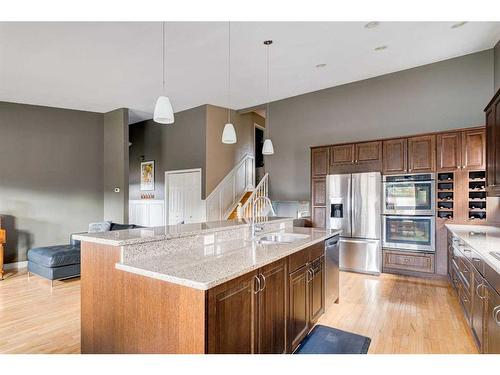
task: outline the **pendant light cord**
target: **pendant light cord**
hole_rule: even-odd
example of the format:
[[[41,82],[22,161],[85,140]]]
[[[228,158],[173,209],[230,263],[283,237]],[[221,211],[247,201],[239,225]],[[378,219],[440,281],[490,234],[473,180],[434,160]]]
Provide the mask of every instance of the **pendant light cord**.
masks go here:
[[[270,61],[269,52],[270,44],[271,43],[267,44],[267,100],[266,111],[267,127],[266,125],[267,135],[269,139],[270,137],[270,125],[269,127],[270,121],[269,103],[270,99],[270,64],[269,59]]]
[[[228,123],[231,123],[231,23],[229,20],[228,25]]]
[[[162,26],[162,94],[165,95],[165,52],[166,54],[165,42],[166,36],[165,38],[166,28],[166,23],[167,22],[163,21]]]

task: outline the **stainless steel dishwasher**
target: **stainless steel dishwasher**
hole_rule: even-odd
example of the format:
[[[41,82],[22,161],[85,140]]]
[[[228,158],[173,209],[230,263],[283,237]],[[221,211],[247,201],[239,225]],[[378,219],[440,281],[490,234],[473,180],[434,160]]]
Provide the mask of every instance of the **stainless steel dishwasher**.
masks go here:
[[[331,303],[338,302],[339,296],[339,245],[340,237],[337,235],[330,238],[325,241],[325,280],[326,286],[325,305],[325,309],[328,309],[328,307]]]

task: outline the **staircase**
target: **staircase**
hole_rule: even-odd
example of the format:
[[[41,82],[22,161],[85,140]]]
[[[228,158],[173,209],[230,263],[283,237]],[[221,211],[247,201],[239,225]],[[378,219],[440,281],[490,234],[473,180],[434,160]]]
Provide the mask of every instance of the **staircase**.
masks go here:
[[[256,187],[254,184],[255,179],[254,158],[252,155],[246,155],[238,163],[219,184],[209,196],[205,199],[206,211],[206,221],[217,221],[237,218],[238,208],[240,204],[242,208],[243,217],[248,218],[252,218],[252,207],[254,200],[261,196],[268,196],[268,183],[269,177],[267,172]],[[258,201],[256,209],[257,216],[262,216],[265,212],[266,207],[263,201]]]

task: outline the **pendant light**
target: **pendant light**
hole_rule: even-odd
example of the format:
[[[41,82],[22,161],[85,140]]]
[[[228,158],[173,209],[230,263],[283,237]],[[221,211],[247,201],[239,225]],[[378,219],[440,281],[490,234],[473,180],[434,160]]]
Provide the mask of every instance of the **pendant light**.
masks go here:
[[[264,142],[262,152],[263,155],[274,155],[274,149],[273,144],[270,138],[270,113],[269,109],[270,93],[270,83],[269,85],[270,80],[269,55],[269,48],[273,41],[271,40],[264,41],[264,45],[266,45],[267,53],[267,93],[266,116],[266,126],[265,130],[267,133],[267,137]]]
[[[228,26],[228,120],[224,127],[222,135],[222,143],[227,144],[236,144],[237,140],[236,134],[234,126],[231,122],[231,24],[229,21]]]
[[[163,124],[170,124],[174,123],[174,114],[172,106],[169,98],[165,94],[165,44],[166,22],[163,22],[162,25],[162,85],[162,95],[158,97],[154,110],[153,120],[158,123]]]

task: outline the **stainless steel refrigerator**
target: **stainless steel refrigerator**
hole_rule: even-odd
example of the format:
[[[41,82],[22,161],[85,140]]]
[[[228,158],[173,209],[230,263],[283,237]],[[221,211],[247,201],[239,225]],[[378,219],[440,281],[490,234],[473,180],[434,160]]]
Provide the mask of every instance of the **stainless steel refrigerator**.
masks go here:
[[[351,271],[372,274],[380,274],[382,261],[381,244],[381,174],[377,171],[376,172],[362,173],[329,175],[327,181],[327,227],[334,229],[342,229],[340,244],[340,270]]]

